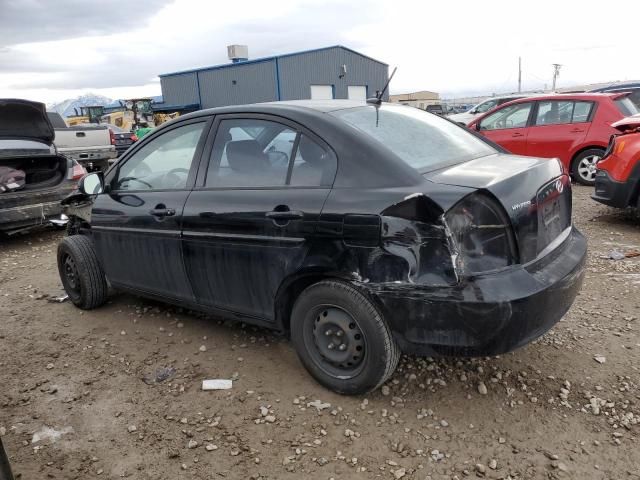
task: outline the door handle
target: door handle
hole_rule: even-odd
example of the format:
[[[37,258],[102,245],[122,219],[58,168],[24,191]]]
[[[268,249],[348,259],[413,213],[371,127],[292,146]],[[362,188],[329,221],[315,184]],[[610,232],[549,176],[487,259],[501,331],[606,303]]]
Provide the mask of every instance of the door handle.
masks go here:
[[[287,211],[275,211],[267,212],[264,216],[273,220],[286,220],[299,219],[304,217],[304,213],[300,211],[285,210]]]
[[[150,210],[149,213],[153,216],[162,218],[163,217],[172,216],[176,214],[175,209],[169,208],[167,208],[162,205],[159,205],[155,208]]]
[[[512,136],[513,138],[522,137],[525,135],[521,133],[513,133]]]
[[[577,128],[570,131],[572,133],[582,133],[586,130],[583,129],[579,129]]]
[[[75,133],[76,137],[84,137],[86,136],[85,132],[77,132]]]

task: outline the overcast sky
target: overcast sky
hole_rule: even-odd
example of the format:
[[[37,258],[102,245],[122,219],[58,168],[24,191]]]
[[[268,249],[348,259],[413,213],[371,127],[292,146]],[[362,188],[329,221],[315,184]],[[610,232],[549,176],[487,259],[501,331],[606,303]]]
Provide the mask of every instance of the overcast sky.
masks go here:
[[[137,0],[130,4],[117,0],[0,0],[0,97],[15,97],[52,102],[91,92],[114,98],[161,94],[157,74],[227,62],[226,44],[248,44],[250,58],[341,44],[399,68],[390,88],[393,94],[425,89],[440,92],[443,97],[517,90],[517,63],[519,54],[523,60],[523,89],[550,87],[553,63],[563,63],[558,85],[640,78],[640,65],[635,56],[640,2],[631,1],[610,11],[601,2],[596,10],[586,2],[556,0],[531,2],[462,0],[443,2],[400,0],[281,0],[275,1]]]

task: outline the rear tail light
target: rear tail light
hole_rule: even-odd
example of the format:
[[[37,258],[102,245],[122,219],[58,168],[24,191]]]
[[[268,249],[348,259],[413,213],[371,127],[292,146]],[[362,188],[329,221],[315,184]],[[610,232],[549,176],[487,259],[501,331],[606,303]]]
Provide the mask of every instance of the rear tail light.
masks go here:
[[[509,218],[501,206],[494,200],[483,194],[471,194],[457,204],[445,214],[445,218],[454,250],[457,254],[455,262],[458,272],[466,276],[502,268],[518,263],[516,242]]]
[[[133,134],[132,133],[131,137],[130,137],[133,142],[139,141],[138,140],[138,139],[137,135]]]
[[[110,141],[112,145],[114,145],[116,144],[116,140],[114,132],[110,129],[109,128]]]
[[[67,179],[76,181],[83,177],[87,172],[83,166],[78,163],[74,160],[72,160],[72,168],[70,168],[67,175]]]

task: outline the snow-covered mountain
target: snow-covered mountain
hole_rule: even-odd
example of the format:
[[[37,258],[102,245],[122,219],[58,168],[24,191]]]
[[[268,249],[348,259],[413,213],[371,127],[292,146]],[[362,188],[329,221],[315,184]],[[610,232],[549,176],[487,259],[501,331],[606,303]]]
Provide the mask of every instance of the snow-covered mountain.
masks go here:
[[[56,111],[64,117],[66,117],[76,114],[74,109],[78,109],[78,114],[80,111],[80,107],[85,106],[91,106],[100,105],[105,106],[113,102],[113,100],[109,98],[100,95],[88,93],[75,98],[65,100],[61,102],[47,105],[47,110],[52,111]]]

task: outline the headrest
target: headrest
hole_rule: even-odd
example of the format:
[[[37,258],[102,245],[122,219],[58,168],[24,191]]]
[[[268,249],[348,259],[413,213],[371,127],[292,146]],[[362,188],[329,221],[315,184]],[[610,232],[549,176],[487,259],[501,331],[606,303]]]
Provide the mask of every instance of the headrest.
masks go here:
[[[240,140],[227,143],[226,150],[227,160],[231,169],[240,172],[253,172],[257,169],[262,170],[268,165],[268,156],[264,154],[259,144],[256,140]]]
[[[300,154],[305,162],[312,166],[322,167],[322,165],[325,153],[324,149],[311,140],[307,136],[302,136],[299,143]]]

